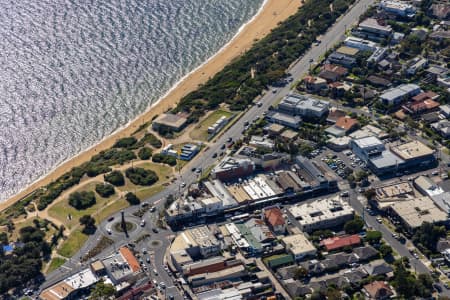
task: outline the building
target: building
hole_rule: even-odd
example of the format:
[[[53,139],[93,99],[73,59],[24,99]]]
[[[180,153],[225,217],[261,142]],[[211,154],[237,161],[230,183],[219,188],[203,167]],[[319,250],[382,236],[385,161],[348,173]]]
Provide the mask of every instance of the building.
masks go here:
[[[177,115],[169,113],[165,113],[160,115],[152,122],[152,126],[153,130],[158,131],[172,131],[179,132],[185,127],[187,123],[187,118],[184,117],[178,114]]]
[[[238,265],[220,271],[205,273],[200,274],[191,276],[188,277],[188,281],[191,287],[196,287],[226,280],[232,280],[237,279],[243,277],[247,275],[247,271],[243,265]]]
[[[423,70],[428,64],[428,60],[422,57],[416,57],[412,59],[405,65],[405,73],[410,76],[411,76],[415,75],[418,71]]]
[[[209,229],[207,226],[200,226],[183,231],[176,236],[172,243],[170,250],[172,257],[176,254],[185,253],[189,256],[189,260],[192,259],[208,258],[217,255],[220,251],[222,247],[220,242]]]
[[[413,233],[417,228],[421,226],[423,222],[442,224],[447,222],[447,213],[439,209],[429,197],[425,196],[423,197],[415,198],[402,201],[398,201],[391,204],[388,209],[388,214],[397,219],[403,226],[408,232]]]
[[[325,250],[329,252],[331,251],[335,251],[340,250],[347,247],[353,247],[361,244],[361,239],[359,235],[355,234],[353,235],[343,236],[333,237],[325,239],[320,242],[320,245],[325,248]]]
[[[373,42],[359,38],[351,36],[349,37],[348,37],[344,40],[344,44],[349,47],[355,48],[360,50],[361,51],[367,51],[374,52],[377,48],[377,44]]]
[[[448,3],[436,3],[432,4],[429,10],[430,14],[435,17],[442,20],[448,20],[450,17],[450,4]]]
[[[375,193],[375,200],[378,202],[390,202],[398,200],[401,201],[405,199],[411,198],[415,195],[412,187],[409,182],[396,182],[394,183],[390,183],[386,185],[380,186],[374,189]],[[381,208],[379,204],[377,208]]]
[[[260,254],[263,250],[263,246],[253,234],[245,224],[235,223],[228,223],[224,225],[228,234],[235,245],[247,256],[251,256]]]
[[[252,136],[250,140],[249,145],[258,148],[263,148],[269,150],[273,150],[274,146],[275,148],[275,144],[272,140],[265,136]]]
[[[317,254],[317,250],[314,246],[306,237],[303,233],[298,233],[293,235],[289,235],[281,239],[282,244],[284,245],[287,251],[291,253],[296,261],[302,260],[309,257],[313,257]]]
[[[377,138],[382,140],[388,137],[388,134],[379,128],[372,125],[368,125],[364,126],[360,129],[348,135],[353,139],[359,139],[372,136],[377,137]]]
[[[253,236],[253,237],[257,239],[258,242],[262,244],[269,243],[275,239],[274,235],[269,228],[262,219],[252,218],[250,219],[244,223]]]
[[[356,65],[356,58],[352,56],[334,51],[336,52],[334,52],[328,56],[327,61],[330,63],[340,65],[345,67],[350,68]],[[352,49],[355,49],[359,51],[359,50],[355,48]],[[349,48],[351,47],[346,47]]]
[[[331,127],[326,130],[326,132],[336,137],[341,137],[346,135],[354,131],[358,128],[359,124],[357,120],[352,118],[348,116],[344,116],[346,117],[341,117],[337,119],[336,123]]]
[[[425,196],[429,196],[430,197],[444,193],[444,190],[440,187],[430,178],[422,175],[422,176],[417,177],[414,181],[414,185],[419,192]]]
[[[229,192],[227,188],[220,180],[216,179],[215,180],[209,181],[204,182],[204,184],[209,193],[214,197],[218,198],[222,203],[224,209],[235,207],[237,204],[236,200],[234,198]]]
[[[42,291],[42,292],[39,296],[40,299],[45,300],[51,300],[74,299],[79,299],[78,294],[81,292],[86,291],[92,286],[99,280],[97,276],[88,268],[81,271],[65,279]]]
[[[102,260],[101,261],[105,268],[108,276],[115,285],[119,284],[123,282],[132,282],[136,280],[138,275],[142,273],[139,263],[136,258],[133,254],[129,249],[125,247],[121,247],[118,252],[116,252],[112,255]]]
[[[348,69],[344,67],[337,65],[329,64],[325,64],[322,68],[321,72],[319,73],[319,77],[324,79],[328,82],[334,82],[339,80],[348,74]]]
[[[359,52],[359,50],[355,48],[344,46],[340,46],[336,51],[337,53],[347,55],[352,57],[356,56]]]
[[[296,94],[290,94],[281,101],[278,106],[278,110],[281,112],[292,115],[297,115],[305,119],[314,119],[321,118],[328,114],[329,106],[329,102],[318,99],[313,97]]]
[[[393,290],[392,289],[387,283],[380,281],[374,281],[374,282],[367,284],[363,286],[363,293],[371,300],[384,300],[391,299],[391,298],[394,294]]]
[[[282,212],[279,207],[273,207],[269,208],[264,209],[264,216],[265,220],[274,233],[279,234],[284,234],[286,230],[286,222]]]
[[[289,211],[299,223],[302,231],[309,232],[321,229],[331,228],[342,224],[354,218],[354,211],[348,203],[342,200],[339,196],[334,196],[336,197],[321,199],[311,203],[301,204],[297,204],[290,207]]]
[[[267,128],[267,129],[269,136],[273,137],[278,136],[284,131],[285,127],[279,124],[270,124]]]
[[[382,152],[386,150],[384,143],[375,136],[362,137],[364,138],[356,139],[352,140],[351,145],[352,150],[354,154],[364,161],[368,161],[371,157],[379,155]]]
[[[387,48],[381,47],[377,47],[376,49],[371,55],[368,59],[369,62],[377,63],[384,59],[384,58],[387,54]]]
[[[306,76],[303,80],[304,84],[305,82],[305,87],[308,92],[318,93],[319,92],[322,90],[327,88],[327,82],[325,79],[318,77],[310,76]]]
[[[225,116],[221,116],[214,124],[209,127],[208,127],[207,131],[210,135],[214,135],[218,133],[221,129],[225,127],[229,120],[230,119]]]
[[[423,169],[432,167],[436,163],[435,151],[426,145],[419,141],[415,140],[415,141],[408,142],[397,146],[391,146],[390,150],[404,162],[403,168],[406,169],[413,167],[417,170],[423,168]]]
[[[232,180],[236,180],[243,177],[250,175],[255,171],[255,165],[253,161],[249,159],[240,159],[227,156],[217,165],[212,169],[211,174],[213,178],[219,179],[223,181]]]
[[[182,148],[179,157],[179,159],[187,161],[189,161],[200,151],[200,147],[196,145],[192,144],[184,144]]]
[[[450,137],[450,121],[446,120],[440,120],[440,121],[433,123],[430,126],[443,137],[448,138]]]
[[[342,136],[344,137],[334,137],[328,140],[327,143],[327,147],[335,151],[341,151],[345,150],[349,148],[349,145],[352,139],[351,138],[347,136]]]
[[[439,110],[440,114],[444,116],[446,118],[450,118],[450,105],[446,104],[444,105],[440,105]]]
[[[313,190],[332,191],[337,190],[337,180],[334,174],[327,171],[327,167],[320,165],[320,162],[312,161],[305,157],[301,156],[297,156],[295,159],[296,164],[300,167],[297,171],[304,179],[303,181],[309,182],[309,187],[302,189],[305,190],[309,189]]]
[[[292,128],[297,130],[300,127],[302,120],[300,116],[294,116],[287,114],[275,111],[270,111],[266,116],[265,118],[270,122],[276,124],[282,125],[287,127]]]
[[[401,17],[406,17],[411,18],[415,16],[416,11],[415,7],[405,2],[388,0],[384,0],[379,3],[379,8],[384,11]]]
[[[374,18],[368,18],[361,22],[358,26],[359,30],[368,34],[369,36],[374,35],[378,37],[382,37],[385,38],[389,37],[392,33],[393,31],[391,26],[380,22],[380,21]]]
[[[384,105],[397,105],[406,100],[421,93],[422,92],[419,86],[415,84],[403,84],[393,88],[389,89],[380,95],[380,99]]]

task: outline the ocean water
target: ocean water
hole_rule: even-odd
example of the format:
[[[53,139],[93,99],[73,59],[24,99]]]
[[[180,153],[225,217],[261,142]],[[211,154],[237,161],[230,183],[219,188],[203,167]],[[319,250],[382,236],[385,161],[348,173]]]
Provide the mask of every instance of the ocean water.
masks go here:
[[[91,146],[127,123],[154,103],[181,78],[214,54],[234,36],[242,25],[249,21],[263,4],[263,0],[39,0],[0,0],[0,202],[47,173],[59,164]]]

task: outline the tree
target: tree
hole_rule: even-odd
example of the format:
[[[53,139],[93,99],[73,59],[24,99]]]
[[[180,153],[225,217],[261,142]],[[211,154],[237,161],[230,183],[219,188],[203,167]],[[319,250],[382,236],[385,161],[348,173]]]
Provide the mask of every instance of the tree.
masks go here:
[[[138,153],[138,157],[142,160],[147,160],[151,158],[152,154],[152,149],[148,147],[144,147],[140,149]]]
[[[436,251],[436,246],[439,239],[446,236],[446,230],[444,226],[436,226],[428,222],[424,222],[417,230],[412,239],[414,243],[420,247],[424,248],[429,251],[434,252]]]
[[[108,283],[109,284],[104,283],[104,280],[99,280],[101,281],[97,282],[93,289],[92,288],[89,300],[90,299],[94,300],[98,300],[113,299],[113,297],[116,291],[113,285]]]
[[[300,267],[295,271],[294,278],[296,280],[301,280],[307,277],[308,273],[308,270],[302,267]]]
[[[367,231],[366,236],[366,241],[371,244],[375,244],[379,243],[382,237],[382,233],[379,231]]]
[[[345,232],[349,234],[353,234],[361,232],[364,226],[364,222],[361,217],[355,216],[355,218],[345,223],[344,228]]]
[[[130,192],[128,192],[125,196],[126,202],[127,200],[130,204],[131,205],[136,205],[140,204],[140,200],[134,193]]]
[[[105,183],[98,183],[100,184],[96,184],[95,189],[96,192],[102,197],[106,198],[114,194],[115,192],[114,188],[111,184]]]
[[[94,205],[96,201],[95,195],[93,191],[83,191],[79,192],[75,192],[69,195],[69,204],[73,207],[79,210],[85,209],[90,207]]]
[[[121,186],[125,185],[125,179],[121,171],[116,170],[104,175],[104,180],[114,185],[115,186]]]
[[[392,254],[393,252],[393,250],[391,246],[384,244],[379,247],[379,251],[382,257],[387,257],[387,256]]]
[[[79,220],[80,224],[84,226],[83,230],[81,231],[85,234],[90,235],[94,233],[95,233],[96,229],[95,223],[95,219],[93,218],[89,215],[83,215]]]
[[[153,184],[159,180],[159,179],[156,173],[152,170],[148,170],[141,168],[133,167],[135,168],[128,168],[125,172],[126,175],[130,180],[133,184],[138,185],[148,186]]]

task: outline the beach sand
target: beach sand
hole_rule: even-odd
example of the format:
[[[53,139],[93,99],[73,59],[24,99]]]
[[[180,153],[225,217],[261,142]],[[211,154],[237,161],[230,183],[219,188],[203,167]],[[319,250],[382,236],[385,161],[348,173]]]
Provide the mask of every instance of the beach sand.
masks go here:
[[[120,130],[109,136],[96,145],[65,162],[57,167],[47,175],[38,180],[17,194],[10,198],[0,204],[0,210],[4,209],[40,187],[48,184],[73,168],[89,160],[92,156],[101,151],[110,148],[117,139],[131,135],[140,125],[150,120],[156,115],[160,114],[175,106],[178,101],[184,96],[190,92],[196,90],[199,85],[205,83],[208,79],[212,77],[231,61],[250,48],[256,39],[261,39],[266,35],[282,21],[296,13],[301,4],[301,0],[268,0],[264,7],[254,19],[248,23],[232,41],[212,58],[195,71],[191,73],[155,105],[131,122],[127,127]]]

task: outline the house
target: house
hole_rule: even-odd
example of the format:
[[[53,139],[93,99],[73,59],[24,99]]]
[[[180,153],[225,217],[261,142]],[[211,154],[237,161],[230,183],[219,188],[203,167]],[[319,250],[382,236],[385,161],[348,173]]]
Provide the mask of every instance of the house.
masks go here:
[[[300,116],[292,115],[286,113],[274,111],[270,111],[266,116],[266,118],[269,122],[291,128],[295,129],[299,128],[302,122],[302,118]]]
[[[380,37],[389,37],[392,33],[393,31],[391,26],[386,24],[380,20],[378,20],[374,18],[367,18],[357,26],[362,31],[368,33],[369,35],[373,35],[373,34]]]
[[[366,40],[359,38],[351,36],[349,36],[343,41],[346,46],[358,49],[361,51],[367,51],[374,52],[377,48],[377,44],[371,41]]]
[[[371,246],[361,246],[363,247],[358,247],[353,249],[353,252],[354,254],[358,259],[361,262],[367,261],[371,259],[379,256],[379,252],[374,248]]]
[[[449,19],[450,17],[450,4],[448,3],[433,3],[429,9],[429,13],[433,16],[439,19],[444,20]]]
[[[305,83],[305,87],[308,92],[311,92],[316,93],[321,91],[322,90],[327,88],[327,82],[325,79],[318,77],[310,76],[306,76],[303,81]]]
[[[376,49],[368,59],[368,61],[373,63],[375,64],[379,62],[384,59],[384,58],[387,54],[388,51],[387,48],[381,47],[377,47]]]
[[[446,104],[445,105],[441,105],[439,108],[440,115],[441,113],[445,118],[449,118],[450,116],[450,105]]]
[[[353,57],[357,55],[359,52],[359,50],[355,48],[345,46],[341,46],[335,51],[338,53]]]
[[[437,122],[430,125],[436,131],[442,136],[446,138],[450,137],[450,121],[446,120],[441,120]]]
[[[392,267],[391,267],[382,260],[381,259],[379,260],[369,263],[362,266],[363,270],[370,276],[376,276],[383,275],[389,278],[393,277],[393,271]]]
[[[325,239],[320,242],[320,245],[324,247],[327,251],[334,251],[339,250],[346,247],[352,247],[361,244],[361,240],[360,236],[355,234],[355,235],[344,236],[338,237],[333,237]]]
[[[359,122],[355,119],[348,116],[344,116],[346,117],[341,117],[336,121],[335,126],[345,131],[345,135],[346,135],[355,130],[359,127]]]
[[[422,57],[419,57],[419,56],[410,60],[404,67],[405,73],[410,76],[411,76],[415,75],[418,71],[423,70],[428,64],[428,60]]]
[[[277,207],[272,207],[264,210],[264,217],[270,228],[277,234],[284,234],[286,230],[286,224],[282,211]]]
[[[295,116],[299,116],[305,119],[319,119],[325,116],[328,112],[330,104],[326,101],[310,96],[306,95],[294,94],[289,94],[281,100],[281,101],[278,105],[278,110],[283,113]]]
[[[370,299],[382,300],[389,299],[394,295],[394,293],[389,285],[384,282],[380,281],[375,281],[364,286],[363,289],[364,294]]]
[[[276,270],[281,267],[290,265],[294,264],[294,258],[291,254],[287,254],[285,255],[278,255],[269,257],[265,259],[264,260],[269,267],[274,270]]]
[[[333,64],[340,65],[345,67],[350,68],[356,65],[356,58],[349,55],[344,54],[342,53],[334,52],[328,56],[327,61],[328,62]]]
[[[319,77],[320,77],[324,79],[328,82],[334,82],[340,80],[340,79],[348,74],[348,69],[344,67],[336,65],[330,64],[326,64],[322,67],[322,71],[319,73]]]
[[[336,123],[339,118],[344,117],[346,116],[346,112],[335,107],[332,107],[330,110],[329,115],[328,113],[327,119],[326,121],[330,123]]]
[[[391,81],[388,80],[384,78],[374,75],[370,75],[367,79],[369,83],[376,87],[387,87],[391,86]]]
[[[424,99],[426,100],[417,101],[403,105],[402,108],[404,112],[414,116],[417,115],[427,112],[434,111],[438,109],[440,105],[440,103],[435,101],[431,99]]]
[[[415,16],[416,9],[411,5],[405,2],[399,1],[386,0],[382,0],[379,4],[379,8],[384,11],[391,14],[402,17],[406,17],[411,18]]]

